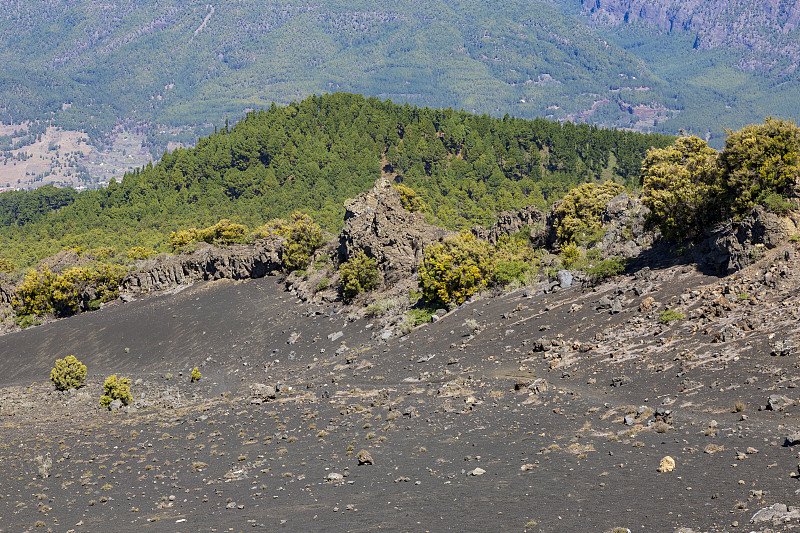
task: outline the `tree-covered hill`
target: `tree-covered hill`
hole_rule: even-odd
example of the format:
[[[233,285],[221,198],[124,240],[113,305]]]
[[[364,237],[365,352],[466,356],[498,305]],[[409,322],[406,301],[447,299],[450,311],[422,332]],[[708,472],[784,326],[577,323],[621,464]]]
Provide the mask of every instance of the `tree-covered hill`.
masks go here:
[[[419,108],[346,93],[336,93],[249,113],[243,121],[199,141],[195,148],[165,153],[160,162],[137,170],[104,188],[75,194],[52,188],[0,194],[0,256],[22,267],[68,246],[94,247],[109,246],[119,251],[141,245],[164,250],[169,233],[189,226],[207,226],[225,218],[252,228],[299,209],[313,216],[323,227],[335,232],[343,223],[344,201],[368,190],[383,172],[415,190],[427,206],[428,216],[442,225],[455,229],[491,223],[498,212],[531,204],[545,205],[561,197],[571,187],[582,182],[612,179],[628,185],[636,185],[641,162],[648,148],[668,146],[673,138],[534,119],[496,118],[445,109]]]

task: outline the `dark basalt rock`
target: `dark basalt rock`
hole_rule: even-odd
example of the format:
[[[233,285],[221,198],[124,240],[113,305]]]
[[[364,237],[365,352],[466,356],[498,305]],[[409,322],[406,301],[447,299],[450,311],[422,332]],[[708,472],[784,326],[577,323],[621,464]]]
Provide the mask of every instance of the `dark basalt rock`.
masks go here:
[[[143,293],[170,289],[178,285],[204,280],[259,278],[278,271],[281,266],[281,254],[285,240],[281,237],[273,236],[250,245],[237,245],[225,248],[220,248],[213,246],[205,246],[191,254],[162,257],[147,261],[137,270],[128,274],[121,283],[120,290],[124,293]]]
[[[498,238],[503,235],[512,235],[524,230],[529,231],[529,237],[533,246],[539,248],[553,248],[556,238],[553,212],[546,214],[534,206],[528,206],[516,211],[507,211],[500,214],[496,223],[489,228],[477,226],[472,229],[473,234],[480,239],[487,240],[493,244],[497,242]]]
[[[452,232],[425,223],[423,213],[406,211],[401,204],[401,195],[386,179],[380,179],[372,190],[358,196],[346,204],[345,225],[339,236],[339,262],[347,261],[362,249],[369,256],[376,259],[385,284],[392,285],[414,272],[422,261],[424,247],[440,240]]]
[[[788,219],[784,219],[760,206],[756,206],[742,221],[737,224],[729,223],[717,229],[711,236],[698,246],[695,252],[695,260],[699,263],[713,265],[720,273],[725,274],[739,270],[757,261],[765,250],[771,249],[786,241],[793,231],[790,226],[796,224]]]

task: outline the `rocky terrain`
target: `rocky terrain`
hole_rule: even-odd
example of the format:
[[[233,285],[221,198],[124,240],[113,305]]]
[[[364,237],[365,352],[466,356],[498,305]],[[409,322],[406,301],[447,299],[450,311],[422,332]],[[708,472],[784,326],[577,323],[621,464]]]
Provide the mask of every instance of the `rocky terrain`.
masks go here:
[[[800,244],[793,238],[798,220],[774,218],[757,210],[736,227],[722,228],[695,252],[678,257],[644,230],[639,202],[622,194],[605,208],[606,250],[635,258],[623,275],[593,285],[571,272],[502,294],[479,296],[411,330],[395,314],[363,313],[363,302],[344,307],[332,291],[312,291],[319,273],[283,278],[276,274],[282,248],[279,237],[249,246],[201,249],[190,254],[146,261],[122,283],[121,298],[94,312],[0,336],[0,531],[96,531],[100,529],[170,531],[377,531],[507,530],[518,531],[782,531],[800,529],[800,400],[797,369],[800,365]],[[349,203],[346,228],[321,251],[342,261],[369,243],[381,266],[382,294],[395,295],[412,287],[420,249],[444,236],[424,224],[423,216],[401,210],[395,190],[380,186]],[[494,228],[475,231],[486,239],[531,227],[531,239],[545,246],[553,239],[547,215],[530,209],[501,215]],[[57,393],[48,378],[55,359],[74,354],[89,367],[89,379],[82,389]],[[97,405],[106,375],[130,376],[133,403],[110,411]],[[194,366],[203,374],[198,382],[189,381]]]
[[[695,48],[702,49],[728,48],[747,50],[737,65],[744,70],[769,71],[776,76],[794,73],[800,53],[796,32],[800,23],[800,3],[777,0],[756,3],[744,0],[725,1],[635,0],[585,0],[581,3],[583,13],[588,16],[593,24],[614,26],[629,23],[644,23],[668,32],[677,31],[687,31],[697,34]]]

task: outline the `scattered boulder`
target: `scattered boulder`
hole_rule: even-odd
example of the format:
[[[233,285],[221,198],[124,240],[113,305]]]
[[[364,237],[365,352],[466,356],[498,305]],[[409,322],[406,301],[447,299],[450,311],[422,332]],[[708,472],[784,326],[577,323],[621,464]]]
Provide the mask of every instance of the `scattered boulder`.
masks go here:
[[[559,284],[561,288],[566,288],[570,287],[573,283],[573,275],[571,271],[565,270],[559,270],[557,273],[557,279]]]
[[[598,246],[604,257],[619,256],[630,258],[638,256],[642,251],[653,243],[658,233],[646,229],[646,218],[649,212],[648,208],[644,206],[639,198],[633,198],[624,192],[608,202],[605,210],[601,216],[601,222],[605,229],[603,240]]]
[[[613,377],[610,385],[613,387],[620,387],[624,385],[626,385],[632,382],[631,378],[627,377],[629,376],[619,376]]]
[[[362,449],[363,450],[359,451],[356,457],[359,465],[374,465],[374,461],[370,453],[366,450]]]
[[[333,483],[340,482],[345,478],[342,474],[334,472],[330,472],[326,477],[326,480]]]
[[[750,520],[751,523],[770,522],[774,520],[783,521],[800,518],[800,508],[794,506],[790,507],[781,503],[776,503],[771,506],[763,508],[756,512]]]
[[[109,411],[113,411],[121,409],[123,407],[123,403],[120,399],[115,399],[108,405],[108,409]]]
[[[785,436],[784,446],[789,447],[794,446],[800,444],[800,431],[795,431]]]
[[[775,356],[779,356],[786,357],[791,356],[796,347],[793,341],[784,339],[786,340],[779,340],[771,343],[771,350],[770,355]]]
[[[791,234],[795,233],[797,229],[789,219],[784,219],[760,206],[756,206],[739,224],[728,223],[718,228],[709,238],[696,248],[694,255],[697,262],[712,265],[722,273],[730,273],[741,269],[748,265],[753,263],[762,255],[764,250],[771,249],[786,241]]]
[[[655,410],[654,418],[656,422],[662,422],[668,424],[672,424],[673,418],[671,410],[661,407],[660,407]]]
[[[487,472],[483,469],[479,467],[478,467],[468,472],[469,477],[470,476],[471,476],[475,477],[480,476],[486,473]]]
[[[4,275],[0,272],[0,307],[7,305],[10,306],[15,292],[14,288],[6,279]]]
[[[539,394],[548,390],[549,386],[548,382],[543,378],[537,378],[527,386],[527,390],[531,393],[535,394]]]
[[[472,231],[475,236],[481,239],[487,240],[493,244],[503,235],[512,235],[524,230],[528,238],[534,247],[552,249],[556,241],[553,211],[546,215],[534,206],[528,206],[516,211],[501,212],[496,222],[489,229],[478,226],[474,227]]]
[[[787,396],[774,394],[769,396],[766,408],[772,411],[780,411],[789,406],[793,404],[793,401],[789,398]]]
[[[261,404],[277,398],[277,390],[275,386],[264,384],[255,384],[251,386],[251,404]]]
[[[644,298],[640,304],[639,309],[640,312],[645,313],[657,306],[655,299],[651,296],[647,296],[649,297]]]
[[[661,459],[659,467],[657,472],[665,473],[674,471],[676,465],[676,461],[670,456],[666,456]]]

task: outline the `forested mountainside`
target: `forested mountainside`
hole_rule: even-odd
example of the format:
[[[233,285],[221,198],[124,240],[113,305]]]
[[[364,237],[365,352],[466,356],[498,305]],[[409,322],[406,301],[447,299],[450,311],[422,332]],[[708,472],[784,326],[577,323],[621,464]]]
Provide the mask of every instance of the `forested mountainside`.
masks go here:
[[[166,147],[189,146],[227,121],[236,122],[250,110],[297,101],[314,94],[348,91],[414,105],[465,110],[469,112],[577,122],[673,135],[683,130],[699,135],[719,150],[725,138],[724,128],[737,129],[770,116],[800,119],[800,84],[797,79],[797,7],[787,2],[770,2],[761,10],[745,2],[705,2],[582,0],[483,2],[378,2],[327,0],[311,4],[300,0],[214,4],[200,1],[150,0],[138,2],[41,1],[4,3],[0,18],[0,177],[2,186],[36,186],[48,183],[92,185],[163,154]],[[68,133],[56,134],[50,126],[61,127]]]
[[[83,1],[6,2],[0,22],[0,57],[2,61],[0,122],[50,118],[66,128],[86,130],[96,140],[118,122],[180,125],[210,122],[220,125],[226,115],[238,120],[247,108],[269,107],[272,102],[285,103],[314,94],[344,90],[422,106],[450,107],[480,113],[563,119],[594,113],[593,123],[645,128],[670,116],[670,96],[636,57],[594,35],[584,24],[544,2],[479,2],[471,0],[421,2],[373,2],[347,0],[214,3],[200,1],[148,0],[134,3]],[[153,131],[148,142],[158,142]]]
[[[678,111],[678,118],[666,124],[667,128],[678,127],[704,137],[716,148],[720,149],[726,135],[724,129],[736,129],[771,115],[784,118],[800,119],[800,74],[796,71],[800,58],[800,5],[790,0],[773,0],[758,2],[747,0],[554,0],[564,9],[581,17],[600,35],[639,58],[655,76],[666,81],[676,97],[672,107]]]
[[[542,120],[527,120],[400,105],[352,94],[336,93],[249,113],[243,121],[199,141],[195,148],[165,153],[160,162],[129,173],[106,188],[76,193],[50,187],[28,192],[0,193],[0,245],[4,258],[22,267],[69,246],[93,247],[108,246],[120,251],[137,245],[165,250],[169,233],[193,225],[211,225],[224,218],[253,227],[299,210],[309,214],[325,228],[336,232],[343,223],[344,201],[371,188],[382,173],[415,190],[427,208],[428,218],[452,230],[491,223],[499,212],[532,204],[546,206],[582,182],[612,180],[638,186],[641,162],[649,148],[669,146],[674,138]]]

